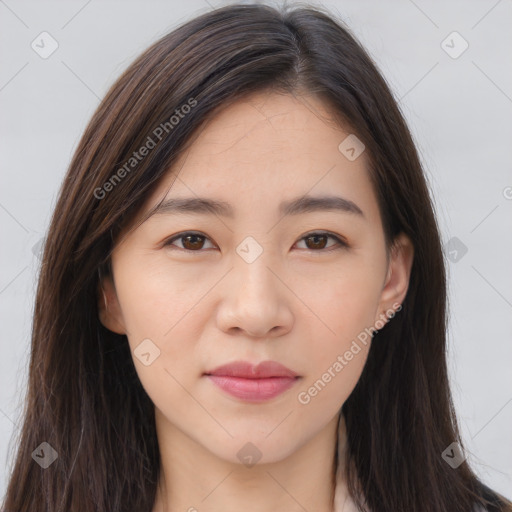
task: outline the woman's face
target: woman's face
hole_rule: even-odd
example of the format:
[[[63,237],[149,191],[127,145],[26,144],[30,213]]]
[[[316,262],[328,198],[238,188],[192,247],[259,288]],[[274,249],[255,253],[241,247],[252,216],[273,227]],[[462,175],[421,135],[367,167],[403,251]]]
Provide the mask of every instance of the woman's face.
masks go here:
[[[260,93],[227,108],[210,121],[144,206],[144,214],[161,201],[207,199],[223,206],[217,211],[212,207],[176,208],[169,202],[136,229],[127,233],[112,254],[113,281],[105,278],[100,302],[102,323],[115,332],[126,333],[139,379],[155,406],[158,429],[178,430],[212,453],[228,461],[241,462],[239,450],[249,442],[257,448],[262,463],[283,459],[318,434],[336,415],[360,378],[370,345],[370,328],[382,328],[385,313],[392,314],[406,294],[413,250],[404,236],[400,250],[392,252],[388,264],[383,230],[375,196],[368,177],[366,153],[353,136],[319,117],[329,115],[322,103],[309,95],[304,103],[289,95]],[[241,360],[256,365],[263,361],[275,361],[293,371],[295,378],[279,376],[270,368],[270,377],[258,379],[207,375],[219,366]]]

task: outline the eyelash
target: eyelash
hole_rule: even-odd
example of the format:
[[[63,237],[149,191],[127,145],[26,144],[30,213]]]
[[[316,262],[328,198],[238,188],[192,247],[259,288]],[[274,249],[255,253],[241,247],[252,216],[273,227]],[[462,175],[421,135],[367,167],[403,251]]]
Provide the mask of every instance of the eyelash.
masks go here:
[[[349,248],[349,245],[340,237],[332,233],[325,231],[309,232],[298,241],[301,241],[316,236],[326,236],[335,240],[339,244],[337,246],[321,249],[309,249],[309,251],[318,253]],[[194,236],[203,237],[206,239],[210,239],[202,233],[198,232],[186,231],[178,234],[167,240],[164,244],[164,246],[169,247],[190,253],[196,253],[205,252],[201,249],[197,250],[191,250],[175,246],[173,246],[173,242],[191,235]]]

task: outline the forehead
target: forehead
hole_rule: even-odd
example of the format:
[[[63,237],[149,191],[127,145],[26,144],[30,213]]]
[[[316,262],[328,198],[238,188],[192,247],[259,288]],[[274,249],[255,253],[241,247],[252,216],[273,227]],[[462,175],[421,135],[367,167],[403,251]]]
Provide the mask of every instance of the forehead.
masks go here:
[[[307,161],[334,164],[338,159],[338,145],[348,133],[336,125],[323,103],[311,96],[295,97],[291,95],[268,92],[254,94],[228,106],[207,122],[201,131],[187,158],[191,168],[198,159],[209,158],[225,162],[222,167],[226,168],[232,163],[237,165],[252,166],[256,163],[279,164],[289,170],[289,165],[284,166],[284,162],[297,162],[307,156]]]
[[[193,142],[173,166],[149,202],[152,206],[164,198],[177,197],[205,196],[231,203],[236,212],[246,209],[248,213],[254,213],[254,208],[272,210],[278,202],[307,194],[316,195],[337,193],[359,205],[369,220],[377,220],[379,216],[374,193],[367,170],[367,158],[365,153],[350,161],[338,147],[352,133],[335,123],[325,104],[312,95],[299,97],[271,92],[264,92],[251,95],[224,108],[204,124]]]

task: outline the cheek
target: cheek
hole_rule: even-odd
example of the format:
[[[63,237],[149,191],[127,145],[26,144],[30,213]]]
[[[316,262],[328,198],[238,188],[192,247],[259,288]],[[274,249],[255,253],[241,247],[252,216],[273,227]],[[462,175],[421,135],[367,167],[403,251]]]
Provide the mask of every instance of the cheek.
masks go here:
[[[190,315],[194,316],[194,308],[213,285],[215,281],[204,276],[192,275],[183,270],[169,269],[164,262],[156,261],[146,265],[136,262],[128,261],[119,266],[120,282],[118,288],[118,295],[125,324],[129,332],[135,336],[153,337],[161,343],[165,344],[183,324],[190,324]]]
[[[118,295],[127,331],[130,348],[137,374],[142,385],[152,402],[170,418],[177,421],[176,413],[183,414],[193,406],[190,396],[186,390],[192,390],[201,370],[197,365],[194,340],[199,338],[198,327],[200,323],[196,316],[198,309],[194,307],[202,294],[197,284],[186,287],[184,282],[182,290],[180,286],[182,279],[170,279],[169,275],[159,272],[155,268],[146,267],[141,271],[134,272],[135,265],[130,272],[122,273],[126,277],[118,288]],[[169,410],[172,403],[173,410]]]
[[[193,341],[200,338],[201,320],[197,317],[200,312],[200,298],[213,286],[204,279],[189,279],[181,273],[162,271],[160,266],[133,264],[127,260],[118,263],[116,281],[116,286],[123,317],[128,334],[128,341],[136,370],[143,387],[156,405],[172,400],[174,404],[186,398],[182,386],[189,390],[202,370],[197,364],[196,345]]]
[[[302,300],[318,318],[317,340],[327,353],[336,350],[343,351],[347,349],[352,339],[356,338],[360,333],[373,326],[380,297],[380,274],[373,272],[371,266],[362,264],[354,258],[351,262],[347,259],[346,264],[331,267],[330,271],[314,279],[308,274],[302,278],[301,293]]]
[[[318,288],[303,287],[310,290],[304,301],[319,318],[306,322],[311,329],[309,339],[310,345],[306,348],[309,371],[300,391],[304,393],[302,401],[300,396],[298,401],[304,404],[308,403],[332,407],[340,407],[356,385],[363,370],[370,346],[372,333],[379,296],[378,279],[365,267],[347,266],[345,270],[331,273],[331,279]]]
[[[364,367],[371,343],[371,334],[359,330],[358,326],[352,325],[347,325],[330,340],[316,340],[315,350],[309,350],[308,359],[308,370],[307,375],[298,392],[297,401],[307,408],[308,414],[334,414],[344,403],[358,382]]]

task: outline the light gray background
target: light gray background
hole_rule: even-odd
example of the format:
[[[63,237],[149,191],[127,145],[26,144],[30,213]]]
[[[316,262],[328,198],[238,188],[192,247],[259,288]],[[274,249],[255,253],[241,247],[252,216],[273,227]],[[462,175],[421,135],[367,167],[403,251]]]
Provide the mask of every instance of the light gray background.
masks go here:
[[[508,498],[512,498],[512,257],[512,175],[510,157],[512,134],[512,70],[510,63],[512,8],[511,0],[440,2],[422,0],[372,1],[365,2],[327,0],[321,3],[345,21],[373,56],[400,103],[418,145],[435,201],[444,244],[456,236],[469,250],[454,262],[448,260],[451,311],[449,363],[454,396],[470,461],[483,480]],[[0,101],[1,157],[0,224],[2,244],[0,275],[1,346],[0,369],[0,493],[4,494],[8,476],[6,468],[15,447],[11,438],[20,419],[27,372],[34,291],[39,262],[34,247],[45,233],[61,181],[80,137],[100,98],[125,67],[147,46],[181,22],[224,3],[213,0],[122,2],[102,1],[30,2],[0,0]],[[42,59],[30,46],[42,31],[48,31],[60,46],[48,59]],[[446,53],[440,43],[455,30],[469,43],[469,48],[455,60]],[[459,42],[447,43],[461,49]]]

